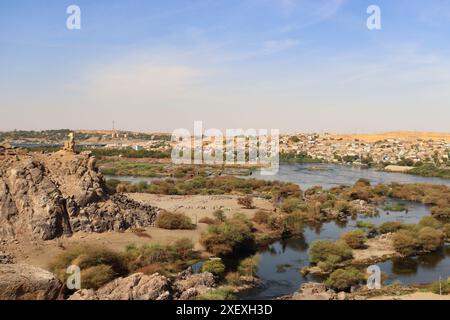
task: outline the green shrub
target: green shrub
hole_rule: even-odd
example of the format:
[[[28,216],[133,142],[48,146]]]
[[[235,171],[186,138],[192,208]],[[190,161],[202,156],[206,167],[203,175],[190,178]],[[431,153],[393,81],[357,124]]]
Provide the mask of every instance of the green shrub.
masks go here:
[[[289,213],[291,213],[298,209],[300,205],[300,201],[299,199],[294,197],[292,197],[285,199],[282,203],[281,208],[284,212]]]
[[[238,204],[245,208],[246,209],[253,209],[254,207],[253,201],[253,197],[249,195],[241,197],[238,198]]]
[[[81,289],[92,289],[96,290],[103,285],[108,283],[113,280],[116,276],[116,274],[113,270],[111,266],[102,264],[91,267],[82,270],[80,274],[81,284]]]
[[[420,248],[420,241],[416,238],[416,234],[412,231],[408,230],[400,230],[395,233],[392,238],[394,249],[399,253],[405,256],[414,255]]]
[[[443,231],[445,235],[447,241],[450,241],[450,223],[448,223],[443,226]]]
[[[255,214],[253,218],[253,221],[260,224],[268,224],[270,219],[271,213],[265,210],[258,210]]]
[[[110,194],[114,194],[116,191],[117,186],[119,185],[121,181],[116,179],[108,179],[106,182],[106,186],[109,193]]]
[[[375,225],[372,223],[360,220],[358,220],[356,224],[357,227],[363,229],[373,230],[375,229]]]
[[[433,217],[431,216],[426,216],[422,217],[418,225],[420,226],[418,227],[430,227],[436,229],[440,228],[442,227],[442,223]]]
[[[250,257],[246,258],[241,261],[240,262],[237,269],[239,274],[243,276],[256,276],[258,270],[259,260],[259,255],[257,255]]]
[[[339,200],[335,202],[334,207],[337,211],[345,213],[351,212],[350,211],[351,206],[349,202],[344,200]]]
[[[184,262],[188,260],[197,258],[197,252],[193,250],[194,247],[190,239],[185,238],[177,240],[174,244],[164,246],[157,244],[148,244],[138,247],[135,245],[130,245],[126,247],[126,256],[130,270],[134,271],[141,268],[154,264],[159,264],[180,262]]]
[[[233,291],[232,288],[225,286],[210,290],[203,294],[197,297],[197,300],[235,300],[235,296]]]
[[[326,285],[338,290],[348,290],[351,286],[359,284],[360,282],[364,280],[364,275],[360,271],[353,267],[347,267],[349,268],[335,270],[328,278],[325,282]]]
[[[159,213],[156,220],[156,226],[160,228],[174,230],[174,229],[179,230],[184,230],[182,229],[189,230],[197,228],[192,222],[190,218],[185,215],[181,213],[174,213],[166,211],[162,211],[164,212]]]
[[[421,245],[423,250],[428,251],[434,251],[441,247],[444,243],[445,237],[443,232],[439,230],[435,229],[431,227],[425,227],[421,229],[420,228],[418,236],[420,244]]]
[[[347,243],[349,247],[353,249],[357,249],[364,248],[367,239],[364,231],[360,229],[356,229],[345,233],[341,235],[341,239],[345,241]]]
[[[225,270],[225,266],[221,259],[213,259],[211,260],[205,261],[202,266],[202,272],[209,272],[218,277],[222,277],[224,274]]]
[[[127,261],[125,256],[119,253],[103,248],[91,246],[79,246],[68,249],[53,259],[49,266],[50,271],[54,273],[64,284],[70,274],[66,273],[67,268],[72,265],[75,265],[79,267],[81,271],[81,284],[83,288],[91,288],[95,289],[117,277],[122,276],[128,273]]]
[[[304,217],[303,213],[299,212],[294,212],[294,213],[283,216],[281,220],[281,226],[280,224],[281,231],[286,232],[291,235],[297,235],[302,233],[303,232],[304,224]]]
[[[201,235],[200,241],[205,246],[206,250],[216,255],[226,255],[243,251],[253,250],[255,246],[255,240],[251,222],[244,216],[240,214],[235,214],[232,218],[218,224],[209,226],[208,230]]]
[[[408,210],[406,204],[402,203],[389,203],[391,204],[386,204],[383,209],[386,211],[400,212]]]
[[[339,240],[335,242],[330,241],[326,240],[319,240],[314,242],[313,242],[309,250],[309,258],[311,263],[316,264],[325,271],[329,271],[334,269],[338,266],[342,264],[348,263],[353,257],[352,250],[345,241]]]
[[[213,216],[216,217],[214,218],[221,222],[225,221],[226,217],[223,210],[222,209],[218,209],[213,212]]]
[[[396,232],[401,229],[403,228],[403,224],[401,222],[393,221],[389,221],[381,224],[378,228],[379,232],[383,234]]]
[[[443,295],[450,294],[450,285],[448,281],[442,280],[444,281],[438,281],[434,282],[430,285],[430,289],[433,293],[437,294],[441,294],[442,293]]]
[[[354,187],[367,187],[371,185],[370,181],[368,179],[364,178],[361,178],[359,179],[355,182]]]

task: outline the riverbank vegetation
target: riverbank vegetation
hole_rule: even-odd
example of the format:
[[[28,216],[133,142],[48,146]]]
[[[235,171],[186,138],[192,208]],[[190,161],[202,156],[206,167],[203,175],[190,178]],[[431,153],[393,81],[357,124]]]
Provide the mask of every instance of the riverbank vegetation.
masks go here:
[[[133,159],[111,158],[103,158],[97,161],[101,174],[112,176],[127,176],[140,177],[163,178],[190,178],[198,176],[202,177],[228,175],[249,176],[257,168],[254,166],[241,166],[237,165],[233,166],[211,165],[175,165],[167,161],[156,162],[150,159]]]
[[[419,166],[417,166],[412,169],[408,171],[408,174],[412,174],[427,177],[437,177],[441,178],[450,179],[450,167],[448,166],[437,166],[431,163],[426,163],[428,164],[423,164]]]
[[[151,183],[147,183],[143,182],[135,184],[124,182],[115,185],[117,192],[136,192],[167,195],[196,195],[201,194],[205,195],[212,194],[232,194],[232,193],[244,195],[253,194],[253,195],[276,200],[290,196],[301,196],[301,191],[298,185],[292,183],[288,183],[276,181],[268,181],[253,179],[246,179],[229,176],[223,176],[205,177],[197,176],[192,178],[172,179],[156,180]],[[111,183],[110,187],[115,187]]]
[[[365,247],[365,242],[367,241],[366,234],[363,230],[359,229],[357,229],[344,233],[341,235],[341,239],[346,242],[349,247],[353,249],[361,249]]]
[[[205,247],[207,251],[215,255],[220,256],[238,255],[241,254],[254,251],[256,247],[256,243],[252,223],[243,214],[235,214],[232,218],[226,219],[222,222],[215,224],[209,226],[206,232],[202,233],[200,240],[201,244]]]
[[[300,163],[298,164],[307,163],[322,163],[324,162],[320,159],[309,156],[307,153],[300,153],[293,152],[289,153],[281,153],[280,156],[280,162],[283,163]]]
[[[395,203],[389,203],[385,205],[383,209],[386,211],[399,212],[406,211],[407,209],[407,208],[406,204],[397,202]]]
[[[404,184],[394,183],[387,185],[378,184],[373,186],[365,179],[360,179],[352,186],[340,186],[325,190],[321,187],[313,187],[303,191],[296,184],[277,181],[269,181],[253,179],[245,179],[232,176],[219,176],[207,177],[197,176],[192,178],[170,179],[155,180],[151,183],[142,182],[134,184],[115,180],[108,180],[107,185],[112,192],[137,192],[168,195],[204,195],[237,194],[242,196],[240,201],[243,208],[252,208],[251,197],[260,197],[272,200],[275,208],[284,214],[299,218],[308,223],[318,223],[333,220],[345,220],[350,216],[355,217],[359,214],[370,216],[377,215],[377,207],[389,198],[423,203],[431,206],[430,211],[433,216],[440,219],[450,219],[450,187],[443,185],[417,184]],[[407,211],[407,205],[401,202],[388,201],[384,206],[385,211]]]
[[[70,275],[67,271],[67,268],[72,265],[78,266],[81,271],[81,287],[84,289],[96,289],[118,277],[125,276],[131,273],[140,272],[147,274],[152,274],[156,272],[166,275],[181,271],[199,260],[199,253],[195,251],[192,242],[188,239],[181,239],[170,245],[164,245],[155,244],[138,246],[131,244],[127,246],[125,252],[119,252],[95,246],[78,246],[67,249],[62,253],[56,256],[50,263],[49,268],[61,281],[65,283]]]
[[[343,267],[349,264],[353,257],[352,249],[348,245],[345,241],[341,240],[335,241],[319,240],[312,243],[309,250],[309,259],[312,264],[317,266],[322,272],[327,273],[331,272],[339,267]]]
[[[332,272],[326,280],[325,284],[335,290],[344,291],[350,289],[352,286],[360,284],[365,278],[364,274],[356,268],[352,267],[348,267],[346,268],[338,269]]]

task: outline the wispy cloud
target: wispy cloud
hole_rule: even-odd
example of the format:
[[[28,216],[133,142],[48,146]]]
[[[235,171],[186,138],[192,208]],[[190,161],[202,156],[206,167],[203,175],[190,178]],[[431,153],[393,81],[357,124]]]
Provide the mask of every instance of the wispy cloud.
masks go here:
[[[300,43],[296,40],[292,39],[283,39],[279,40],[271,40],[264,42],[263,47],[261,52],[265,54],[269,54],[281,52],[297,46]]]
[[[287,33],[315,25],[325,21],[335,16],[344,4],[346,0],[275,0],[285,13],[291,14],[296,13],[296,21],[293,23],[288,23],[280,28],[280,33]]]

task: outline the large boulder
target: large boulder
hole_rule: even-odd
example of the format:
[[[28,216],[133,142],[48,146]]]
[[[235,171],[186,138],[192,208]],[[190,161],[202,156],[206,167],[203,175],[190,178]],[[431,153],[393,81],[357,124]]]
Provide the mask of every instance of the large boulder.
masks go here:
[[[170,278],[161,275],[157,273],[150,275],[146,275],[142,273],[136,273],[126,277],[116,279],[107,284],[95,291],[91,289],[85,289],[79,290],[69,297],[69,300],[173,300],[190,300],[211,290],[215,285],[215,280],[213,274],[209,273],[203,273],[195,274],[189,269]]]
[[[0,264],[0,300],[50,300],[57,299],[61,292],[63,285],[52,273],[34,266],[19,264]]]
[[[169,279],[157,273],[153,274],[149,276],[142,273],[136,273],[127,277],[116,279],[100,288],[96,291],[83,289],[78,291],[71,296],[68,300],[167,300],[170,296],[170,283]]]
[[[302,284],[298,292],[294,293],[291,298],[291,300],[333,300],[337,298],[336,293],[332,290],[328,289],[326,285],[321,283],[316,283],[310,282],[312,283],[306,283]]]
[[[215,286],[215,280],[214,275],[208,272],[195,274],[189,272],[184,274],[180,274],[175,280],[173,286],[174,295],[174,299],[183,300],[190,300],[196,297],[205,293]]]
[[[14,238],[19,235],[45,240],[53,239],[65,235],[70,235],[76,231],[99,232],[124,230],[132,227],[143,227],[151,225],[156,218],[157,208],[140,204],[123,195],[109,196],[103,177],[96,168],[95,158],[86,153],[82,154],[61,151],[51,154],[23,153],[4,157],[0,162],[0,238]]]

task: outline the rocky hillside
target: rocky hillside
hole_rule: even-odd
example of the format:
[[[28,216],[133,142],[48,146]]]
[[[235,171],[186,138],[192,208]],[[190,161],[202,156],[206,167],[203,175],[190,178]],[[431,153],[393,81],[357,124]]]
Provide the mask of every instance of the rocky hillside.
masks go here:
[[[7,149],[0,153],[0,238],[4,239],[28,236],[35,238],[46,240],[52,239],[78,231],[99,232],[124,230],[131,227],[143,227],[153,224],[158,208],[139,204],[123,195],[108,196],[103,176],[97,171],[95,159],[88,154],[76,154],[72,152],[62,151],[50,154],[40,154],[23,152]]]
[[[83,289],[75,292],[68,300],[191,300],[209,291],[216,286],[214,277],[210,272],[194,274],[192,269],[188,269],[172,277],[171,279],[157,273],[150,275],[146,275],[142,273],[136,273],[124,278],[118,278],[100,288],[96,291]]]

